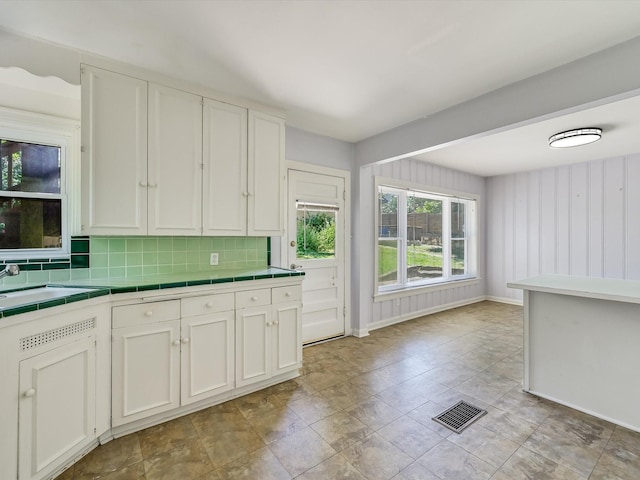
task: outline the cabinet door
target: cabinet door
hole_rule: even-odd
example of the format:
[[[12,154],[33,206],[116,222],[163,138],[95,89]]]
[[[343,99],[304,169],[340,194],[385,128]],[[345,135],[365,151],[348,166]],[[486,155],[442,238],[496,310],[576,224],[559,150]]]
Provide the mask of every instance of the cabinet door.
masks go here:
[[[208,315],[204,315],[182,319],[181,332],[181,404],[185,405],[234,389],[234,368],[233,341],[234,311],[228,311]]]
[[[89,66],[83,66],[81,78],[82,104],[82,143],[83,147],[81,171],[82,181],[82,231],[86,234],[111,234],[146,235],[147,228],[147,82]]]
[[[156,324],[140,325],[113,330],[112,373],[112,425],[116,426],[179,407],[180,377],[180,320],[173,320]]]
[[[96,358],[95,335],[22,361],[20,363],[19,448],[19,479],[40,479],[47,475],[70,452],[95,439],[95,366]]]
[[[247,235],[252,236],[282,236],[284,232],[284,156],[285,142],[284,137],[285,127],[283,119],[250,110],[249,114],[248,163],[248,228]]]
[[[276,375],[300,368],[302,361],[302,347],[300,303],[286,303],[274,305],[274,317],[272,329],[273,343],[273,375]]]
[[[239,387],[267,379],[271,376],[271,343],[270,330],[271,306],[264,306],[237,310],[236,315],[236,386]]]
[[[148,172],[148,231],[149,235],[201,235],[202,181],[202,101],[201,97],[163,86],[149,84],[149,149]]]
[[[242,108],[204,98],[203,115],[203,235],[222,235],[229,236],[246,235],[247,217],[247,110]]]

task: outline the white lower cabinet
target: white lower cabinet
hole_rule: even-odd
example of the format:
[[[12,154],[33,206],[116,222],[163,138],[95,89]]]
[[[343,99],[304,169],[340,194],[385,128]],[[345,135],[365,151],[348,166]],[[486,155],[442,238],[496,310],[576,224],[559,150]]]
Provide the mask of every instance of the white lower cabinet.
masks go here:
[[[51,472],[49,468],[62,458],[96,438],[95,394],[96,339],[95,335],[21,361],[19,367],[20,398],[19,417],[19,479],[41,479]]]
[[[296,370],[302,365],[302,354],[300,311],[301,287],[297,285],[270,289],[271,299],[267,305],[239,308],[236,312],[236,383],[237,387],[253,384],[281,374]],[[262,302],[260,295],[247,292],[236,293],[236,302],[238,307]]]
[[[108,299],[97,298],[67,305],[5,317],[0,322],[0,428],[0,479],[38,480],[49,479],[98,443],[98,437],[109,430],[110,403],[109,317]]]
[[[182,305],[181,389],[181,404],[186,405],[230,391],[234,388],[233,348],[234,330],[234,300],[232,292],[227,294],[211,295],[180,300]]]
[[[112,426],[117,426],[179,407],[180,379],[180,300],[173,300],[115,307],[112,310]]]

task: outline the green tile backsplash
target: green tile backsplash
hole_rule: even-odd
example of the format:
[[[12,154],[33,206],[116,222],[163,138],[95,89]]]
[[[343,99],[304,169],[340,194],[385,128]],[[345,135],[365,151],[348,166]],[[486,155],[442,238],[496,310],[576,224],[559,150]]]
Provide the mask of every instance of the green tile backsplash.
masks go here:
[[[91,278],[113,278],[163,274],[197,272],[218,269],[267,267],[268,253],[268,245],[267,238],[246,237],[120,237],[92,236],[90,248]],[[214,252],[219,254],[219,265],[209,266],[210,253]]]
[[[90,237],[73,237],[71,247],[71,255],[64,259],[40,259],[36,262],[19,261],[22,271],[21,275],[0,279],[0,285],[13,286],[36,282],[46,283],[73,280],[132,277],[147,275],[197,272],[236,268],[261,268],[268,265],[270,254],[270,243],[268,238],[260,237],[126,237],[92,236]],[[219,264],[215,266],[208,265],[211,252],[219,253]]]

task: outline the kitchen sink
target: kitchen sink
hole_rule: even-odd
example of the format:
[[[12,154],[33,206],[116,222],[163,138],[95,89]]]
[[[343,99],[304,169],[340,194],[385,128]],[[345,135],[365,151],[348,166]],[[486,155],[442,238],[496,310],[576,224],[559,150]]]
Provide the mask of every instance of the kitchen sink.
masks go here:
[[[39,303],[51,300],[63,298],[78,294],[93,292],[96,289],[90,288],[64,287],[37,287],[39,288],[28,289],[24,290],[0,293],[0,310],[11,308],[34,303]]]

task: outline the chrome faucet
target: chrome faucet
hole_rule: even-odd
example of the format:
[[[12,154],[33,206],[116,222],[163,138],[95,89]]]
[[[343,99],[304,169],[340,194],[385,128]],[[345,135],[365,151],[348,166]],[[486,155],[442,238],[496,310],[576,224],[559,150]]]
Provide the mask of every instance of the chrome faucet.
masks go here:
[[[20,272],[18,265],[14,264],[8,264],[4,270],[0,271],[0,279],[1,279],[7,276],[15,276],[19,274]]]

